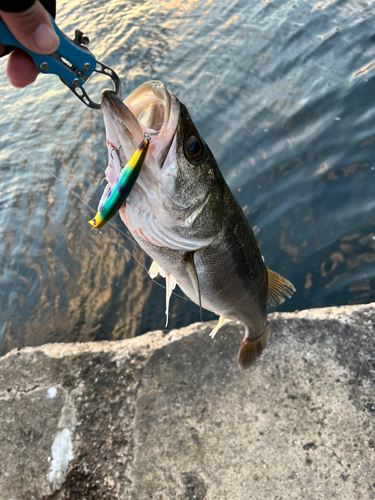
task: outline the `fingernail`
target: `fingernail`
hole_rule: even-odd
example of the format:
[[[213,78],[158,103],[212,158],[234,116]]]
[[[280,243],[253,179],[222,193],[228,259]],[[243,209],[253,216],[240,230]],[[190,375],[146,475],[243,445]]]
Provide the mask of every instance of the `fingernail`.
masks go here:
[[[58,48],[59,44],[59,39],[55,31],[51,27],[44,23],[42,23],[33,35],[32,38],[35,45],[41,53],[45,53],[46,54],[54,52]]]

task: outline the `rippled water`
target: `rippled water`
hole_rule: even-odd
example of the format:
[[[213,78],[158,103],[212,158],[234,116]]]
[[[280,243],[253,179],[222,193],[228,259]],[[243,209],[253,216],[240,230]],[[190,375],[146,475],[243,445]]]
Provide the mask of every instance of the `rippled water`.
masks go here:
[[[254,229],[269,267],[291,279],[298,292],[278,309],[287,310],[375,301],[375,104],[374,3],[369,1],[276,1],[226,0],[102,1],[63,1],[59,2],[57,24],[70,37],[78,27],[91,37],[91,49],[98,59],[113,67],[120,74],[124,96],[147,79],[160,79],[186,104],[197,126],[214,153],[224,175]],[[0,229],[1,233],[0,336],[4,353],[14,347],[60,341],[80,341],[132,337],[164,326],[164,290],[151,282],[142,265],[149,266],[151,261],[136,245],[106,225],[104,233],[131,251],[137,260],[115,244],[92,232],[87,222],[92,213],[40,165],[47,167],[94,208],[104,187],[100,186],[107,159],[102,113],[84,107],[56,77],[42,76],[27,90],[10,89],[3,75],[0,81]],[[169,327],[179,327],[199,320],[198,307],[174,296]],[[107,79],[90,89],[96,100]],[[5,60],[0,61],[0,74],[4,75]],[[213,319],[213,314],[205,312],[204,319]],[[125,229],[118,217],[117,226]]]

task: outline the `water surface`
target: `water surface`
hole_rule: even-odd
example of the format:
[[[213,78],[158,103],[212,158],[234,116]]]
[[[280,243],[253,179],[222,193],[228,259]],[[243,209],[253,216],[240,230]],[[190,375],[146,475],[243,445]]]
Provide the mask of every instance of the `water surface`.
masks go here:
[[[70,37],[78,27],[90,36],[91,48],[97,59],[113,67],[121,77],[124,96],[148,79],[161,79],[189,109],[197,127],[212,150],[227,181],[255,231],[268,266],[293,281],[298,292],[277,309],[287,311],[298,309],[375,301],[375,201],[374,192],[375,100],[374,3],[369,1],[274,1],[224,0],[102,1],[64,1],[59,1],[57,24]],[[151,260],[131,241],[106,225],[104,234],[123,245],[124,249],[93,233],[87,221],[92,215],[89,209],[41,166],[45,166],[95,209],[103,189],[100,184],[107,161],[104,128],[100,111],[87,109],[56,77],[43,75],[27,90],[12,89],[3,76],[0,82],[1,115],[0,120],[0,341],[4,353],[15,347],[61,341],[83,341],[131,337],[164,327],[165,291],[150,280],[143,266],[148,268]],[[198,306],[175,296],[171,302],[170,329],[200,320]],[[96,100],[108,80],[100,79],[90,90]],[[0,60],[0,74],[4,75],[5,60]],[[115,223],[124,231],[123,223],[116,217]],[[215,316],[205,311],[205,321]]]

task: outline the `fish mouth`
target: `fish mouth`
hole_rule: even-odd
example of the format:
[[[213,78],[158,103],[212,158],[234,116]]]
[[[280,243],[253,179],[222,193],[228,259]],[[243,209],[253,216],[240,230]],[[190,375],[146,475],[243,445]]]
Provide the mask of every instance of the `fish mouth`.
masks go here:
[[[142,170],[146,169],[156,169],[160,171],[163,167],[168,156],[170,156],[171,148],[176,131],[180,112],[179,102],[161,81],[148,81],[136,89],[122,102],[114,91],[106,90],[102,92],[101,103],[106,132],[109,157],[109,165],[118,170],[116,163],[120,163],[120,168],[125,165],[143,139],[143,133],[151,133],[151,140],[149,150]],[[112,185],[110,175],[108,181]],[[117,156],[117,160],[112,157]]]
[[[162,82],[158,81],[150,81],[145,83],[136,89],[126,98],[125,103],[139,122],[149,133],[159,133],[163,136],[168,128],[171,111],[172,102],[171,95]]]

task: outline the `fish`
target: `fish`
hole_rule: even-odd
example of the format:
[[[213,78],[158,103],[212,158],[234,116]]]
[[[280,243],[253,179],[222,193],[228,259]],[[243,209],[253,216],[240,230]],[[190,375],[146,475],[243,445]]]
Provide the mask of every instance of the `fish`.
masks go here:
[[[110,161],[118,176],[115,182],[111,187],[107,184],[104,197],[102,196],[98,211],[93,219],[89,221],[89,224],[98,229],[104,226],[117,212],[124,203],[131,191],[138,177],[145,159],[150,141],[151,136],[144,133],[144,138],[123,169],[122,167],[119,155],[119,150],[112,144],[108,144],[112,148],[110,157]]]
[[[230,320],[239,321],[244,325],[245,334],[238,353],[238,365],[247,369],[260,356],[269,339],[268,304],[275,305],[291,297],[295,289],[292,283],[267,267],[256,239],[248,221],[229,188],[210,149],[196,128],[185,105],[160,81],[151,80],[138,87],[122,102],[113,91],[102,91],[101,105],[108,144],[116,147],[126,162],[145,133],[152,134],[147,157],[134,187],[119,212],[121,218],[136,241],[153,260],[149,273],[152,278],[160,275],[166,279],[166,315],[168,321],[169,299],[177,284],[185,295],[200,307],[219,315],[218,325],[211,332],[212,339],[221,327]],[[105,175],[110,189],[117,174],[110,161]],[[110,159],[112,146],[107,146]]]

